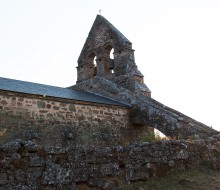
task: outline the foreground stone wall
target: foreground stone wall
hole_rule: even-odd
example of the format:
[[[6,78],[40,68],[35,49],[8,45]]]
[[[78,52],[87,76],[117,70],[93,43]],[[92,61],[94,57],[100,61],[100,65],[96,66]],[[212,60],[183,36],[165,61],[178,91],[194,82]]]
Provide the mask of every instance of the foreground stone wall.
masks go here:
[[[139,139],[140,136],[148,132],[148,128],[145,125],[137,128],[130,124],[129,119],[129,109],[125,107],[97,104],[93,103],[79,102],[71,100],[59,99],[48,97],[28,95],[18,93],[0,92],[0,142],[3,143],[10,141],[17,138],[21,138],[27,140],[31,140],[41,144],[41,145],[60,146],[65,147],[80,144],[80,145],[85,144],[104,145],[108,146],[118,144],[125,144]]]
[[[0,146],[0,189],[31,190],[36,190],[41,189],[48,190],[63,189],[61,190],[92,189],[107,189],[111,190],[117,187],[139,180],[148,180],[156,176],[162,176],[173,171],[179,170],[183,170],[196,167],[202,162],[209,161],[216,170],[219,166],[219,161],[220,155],[219,151],[220,145],[219,143],[220,137],[210,138],[209,139],[189,142],[183,141],[164,141],[152,143],[133,144],[124,147],[120,146],[116,146],[112,148],[107,147],[81,146],[68,148],[50,147],[42,147],[33,142],[29,141],[16,140]]]

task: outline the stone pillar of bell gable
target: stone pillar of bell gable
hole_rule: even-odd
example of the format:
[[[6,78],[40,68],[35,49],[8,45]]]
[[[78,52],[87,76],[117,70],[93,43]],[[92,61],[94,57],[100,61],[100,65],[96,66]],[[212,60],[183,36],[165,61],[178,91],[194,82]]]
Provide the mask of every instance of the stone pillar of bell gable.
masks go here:
[[[110,58],[109,51],[103,51],[100,55],[97,60],[97,76],[100,76],[105,77],[110,76],[112,75],[112,71],[109,68],[109,62]]]

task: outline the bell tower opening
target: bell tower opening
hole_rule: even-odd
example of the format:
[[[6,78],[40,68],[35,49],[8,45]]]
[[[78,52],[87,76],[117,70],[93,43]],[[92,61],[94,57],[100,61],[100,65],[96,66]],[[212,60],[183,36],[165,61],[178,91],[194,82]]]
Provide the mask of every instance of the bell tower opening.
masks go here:
[[[112,48],[110,52],[110,59],[114,59],[114,48]]]
[[[114,71],[114,49],[111,45],[107,45],[105,48],[104,52],[105,54],[106,60],[108,63],[108,68],[113,75]]]
[[[87,64],[90,65],[90,76],[96,76],[97,72],[97,66],[96,59],[97,61],[95,52],[90,52],[92,53],[89,53],[87,60]]]
[[[93,59],[94,71],[93,77],[94,76],[98,75],[97,74],[97,59],[96,55]]]
[[[101,15],[97,15],[95,20],[84,45],[78,60],[78,78],[77,83],[87,80],[92,79],[94,76],[104,78],[113,82],[128,90],[132,91],[136,93],[141,93],[145,95],[150,96],[151,92],[145,84],[143,79],[144,77],[137,67],[134,56],[134,51],[132,48],[132,43],[117,29],[107,20]]]

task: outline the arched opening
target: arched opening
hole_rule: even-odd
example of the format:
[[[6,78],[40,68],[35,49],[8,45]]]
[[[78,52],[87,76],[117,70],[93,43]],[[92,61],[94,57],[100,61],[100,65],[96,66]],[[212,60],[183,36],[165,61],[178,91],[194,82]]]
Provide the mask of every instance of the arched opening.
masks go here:
[[[112,48],[110,52],[110,59],[114,59],[114,48]]]
[[[160,131],[159,130],[154,128],[155,140],[158,140],[156,141],[161,140],[169,140],[169,138]]]
[[[110,59],[109,68],[112,72],[113,74],[114,72],[114,48],[112,48],[110,52]]]
[[[88,63],[89,69],[88,74],[92,76],[95,76],[97,73],[97,65],[96,60],[97,60],[95,52],[91,52],[88,56],[87,61],[87,65]]]
[[[108,60],[108,68],[112,74],[113,72],[114,74],[114,49],[111,45],[107,45],[105,48],[105,54]]]
[[[156,129],[151,127],[148,127],[146,131],[142,131],[142,133],[140,135],[138,140],[141,142],[153,142],[160,141],[169,140],[169,138],[163,134],[163,133]],[[139,127],[141,127],[140,125]]]
[[[94,72],[93,76],[96,76],[97,74],[97,57],[95,56],[93,60],[94,68]]]
[[[163,140],[167,140],[170,138],[163,133],[164,132],[166,132],[163,127],[161,129],[159,125],[159,128],[158,128],[152,124],[153,125],[150,125],[151,121],[150,120],[149,110],[144,108],[144,109],[137,105],[138,106],[134,106],[131,110],[130,108],[129,116],[131,124],[136,128],[138,128],[140,131],[140,140],[144,142],[151,142]]]

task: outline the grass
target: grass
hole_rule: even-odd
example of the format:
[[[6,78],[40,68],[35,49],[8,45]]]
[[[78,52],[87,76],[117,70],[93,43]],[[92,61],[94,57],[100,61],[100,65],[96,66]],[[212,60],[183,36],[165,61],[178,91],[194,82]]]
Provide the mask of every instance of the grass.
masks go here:
[[[193,170],[189,170],[178,172],[173,173],[166,176],[162,178],[157,178],[150,180],[147,182],[138,182],[122,187],[116,189],[118,190],[208,190],[215,190],[220,189],[220,171],[215,171],[211,169],[209,163],[204,163],[204,164]]]
[[[141,136],[139,140],[142,142],[155,142],[165,140],[169,140],[169,138],[164,135],[159,131],[155,129],[153,130],[155,131],[149,131],[142,136]]]

